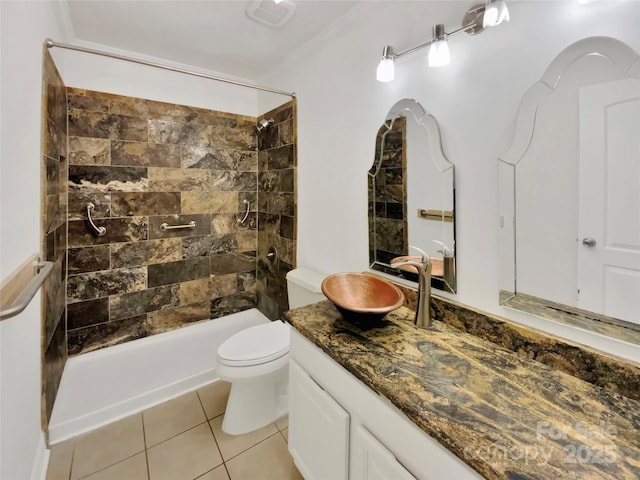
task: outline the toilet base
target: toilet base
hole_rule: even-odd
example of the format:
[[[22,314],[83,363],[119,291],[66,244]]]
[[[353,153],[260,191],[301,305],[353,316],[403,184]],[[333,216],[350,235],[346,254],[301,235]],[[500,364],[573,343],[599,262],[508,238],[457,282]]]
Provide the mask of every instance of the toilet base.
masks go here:
[[[287,414],[288,410],[288,365],[278,371],[262,376],[249,379],[231,380],[231,389],[222,424],[222,430],[226,433],[232,435],[239,435],[259,429]]]

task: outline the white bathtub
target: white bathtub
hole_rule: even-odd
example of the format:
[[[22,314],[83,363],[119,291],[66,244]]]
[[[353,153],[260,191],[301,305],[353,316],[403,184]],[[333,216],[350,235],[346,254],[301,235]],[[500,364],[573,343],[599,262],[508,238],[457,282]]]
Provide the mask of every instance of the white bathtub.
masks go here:
[[[70,358],[65,366],[49,425],[49,441],[54,444],[155,405],[218,380],[215,370],[216,352],[221,343],[240,330],[269,321],[270,320],[255,308],[220,318]]]

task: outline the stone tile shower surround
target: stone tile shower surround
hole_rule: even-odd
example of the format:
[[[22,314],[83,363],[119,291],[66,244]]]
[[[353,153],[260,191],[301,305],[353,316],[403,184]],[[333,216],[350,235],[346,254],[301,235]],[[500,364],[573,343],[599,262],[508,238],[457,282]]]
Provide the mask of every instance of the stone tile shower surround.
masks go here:
[[[67,292],[69,354],[77,354],[180,327],[257,306],[256,281],[258,158],[255,118],[251,117],[73,88],[68,88],[69,175],[68,248],[69,273]],[[86,206],[90,201],[95,205],[93,216],[97,225],[106,227],[106,235],[99,237],[92,233],[86,219]],[[161,224],[182,225],[196,222],[195,229],[162,231]],[[244,214],[244,199],[250,202],[250,215],[242,226],[235,220]]]
[[[259,119],[273,119],[273,124],[261,131],[258,137],[259,162],[258,185],[258,257],[257,282],[259,308],[266,316],[273,320],[281,318],[284,311],[288,309],[286,274],[295,266],[296,250],[296,175],[297,171],[296,148],[296,106],[294,100],[262,115]],[[270,252],[274,252],[276,256],[268,256]]]
[[[42,214],[42,254],[43,260],[54,262],[54,269],[43,285],[42,294],[42,413],[43,428],[48,424],[67,357],[65,322],[66,316],[65,295],[67,268],[66,256],[67,244],[67,140],[66,115],[67,105],[65,85],[49,53],[45,51],[43,58],[43,71],[42,150],[41,210]]]

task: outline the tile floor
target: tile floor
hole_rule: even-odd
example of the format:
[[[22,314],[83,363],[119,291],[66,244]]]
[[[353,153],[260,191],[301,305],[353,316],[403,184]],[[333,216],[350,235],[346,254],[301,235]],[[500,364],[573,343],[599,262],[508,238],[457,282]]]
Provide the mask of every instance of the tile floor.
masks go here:
[[[288,418],[284,418],[257,431],[237,436],[228,435],[220,430],[229,390],[229,383],[217,382],[95,430],[52,446],[46,480],[302,480],[287,450]]]

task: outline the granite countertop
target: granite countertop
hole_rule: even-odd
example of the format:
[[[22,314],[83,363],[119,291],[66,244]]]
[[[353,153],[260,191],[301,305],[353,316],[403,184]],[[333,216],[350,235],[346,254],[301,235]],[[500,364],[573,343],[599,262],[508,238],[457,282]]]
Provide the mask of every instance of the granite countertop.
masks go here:
[[[286,312],[285,317],[300,333],[378,394],[387,398],[416,425],[485,477],[491,479],[640,479],[640,401],[606,390],[437,321],[429,329],[419,329],[412,324],[414,312],[405,307],[395,310],[374,326],[366,327],[347,322],[328,300]]]

